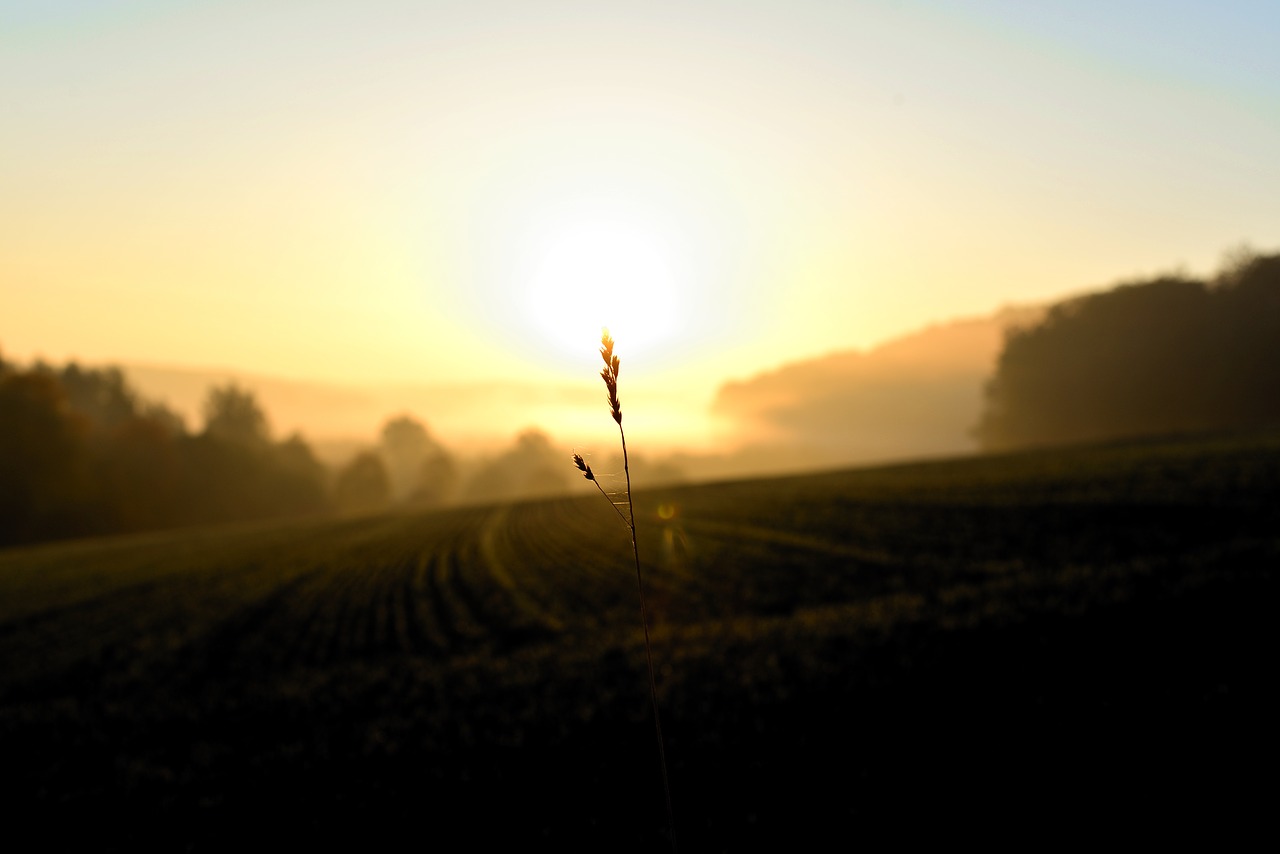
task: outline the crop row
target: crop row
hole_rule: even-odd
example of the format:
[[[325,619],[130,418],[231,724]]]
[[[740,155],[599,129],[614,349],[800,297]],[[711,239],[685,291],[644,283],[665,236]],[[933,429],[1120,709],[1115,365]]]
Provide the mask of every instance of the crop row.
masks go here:
[[[561,638],[578,647],[632,640],[639,628],[629,530],[620,515],[596,494],[570,498],[400,516],[212,529],[0,552],[0,664],[8,689],[78,675],[172,672],[231,676],[413,657],[429,664],[471,654],[504,653]],[[1275,530],[1280,463],[1271,449],[1201,457],[1174,449],[1122,457],[1107,449],[1083,451],[1061,465],[1008,459],[641,492],[637,497],[638,543],[651,618],[658,628],[828,610],[906,595],[948,609],[1050,598],[1050,588],[1115,573],[1153,578],[1170,565],[1251,553],[1249,544]]]

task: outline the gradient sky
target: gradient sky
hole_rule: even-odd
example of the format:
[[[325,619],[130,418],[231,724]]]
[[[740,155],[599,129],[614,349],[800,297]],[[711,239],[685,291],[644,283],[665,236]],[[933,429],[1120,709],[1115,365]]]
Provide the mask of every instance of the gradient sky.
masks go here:
[[[1175,269],[1211,274],[1226,251],[1243,243],[1274,252],[1280,236],[1280,5],[1271,2],[641,2],[120,2],[0,2],[0,353],[9,358],[217,366],[299,378],[433,382],[594,376],[598,327],[611,325],[628,382],[665,384],[707,397],[721,381],[838,349],[867,346],[930,323]]]

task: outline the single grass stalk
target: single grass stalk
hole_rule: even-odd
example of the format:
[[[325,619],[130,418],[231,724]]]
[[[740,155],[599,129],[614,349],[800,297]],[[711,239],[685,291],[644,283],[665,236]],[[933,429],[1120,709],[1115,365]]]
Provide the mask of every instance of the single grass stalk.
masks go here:
[[[613,352],[614,341],[605,329],[602,334],[600,353],[606,366],[600,371],[608,392],[608,401],[613,419],[618,426],[621,442],[626,483],[627,511],[625,515],[600,484],[590,466],[579,453],[573,454],[573,461],[586,479],[592,482],[615,510],[629,529],[639,594],[640,612],[644,635],[651,701],[668,817],[669,833],[673,851],[677,851],[674,816],[657,696],[655,672],[652,653],[643,581],[639,556],[625,432],[622,425],[622,415],[617,389],[620,360]]]

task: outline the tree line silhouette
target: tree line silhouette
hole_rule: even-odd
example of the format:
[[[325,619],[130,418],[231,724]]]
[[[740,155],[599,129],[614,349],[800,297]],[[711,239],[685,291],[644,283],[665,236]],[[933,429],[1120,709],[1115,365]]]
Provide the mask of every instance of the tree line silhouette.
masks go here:
[[[984,409],[974,433],[984,450],[997,450],[1179,432],[1215,431],[1280,426],[1280,255],[1259,256],[1246,250],[1238,252],[1210,282],[1179,275],[1160,276],[1057,304],[1038,325],[1010,330],[986,390]]]
[[[399,508],[428,508],[460,503],[507,501],[565,493],[574,485],[567,450],[557,447],[546,433],[533,427],[519,431],[510,447],[478,460],[461,460],[432,435],[425,424],[406,413],[386,419],[375,440],[338,465],[325,465],[299,433],[273,440],[266,413],[252,392],[233,383],[211,387],[203,404],[203,428],[190,432],[179,414],[137,395],[118,368],[55,367],[41,362],[26,367],[0,360],[0,546],[193,525],[331,513],[377,513]]]
[[[265,415],[251,394],[232,385],[212,389],[205,405],[206,427],[199,433],[188,432],[179,416],[161,405],[141,400],[127,385],[119,369],[85,369],[73,363],[59,369],[40,363],[26,369],[0,361],[0,534],[0,543],[11,544],[55,538],[134,531],[206,522],[239,520],[311,512],[327,507],[326,472],[299,435],[275,443],[269,437]]]
[[[273,440],[264,411],[252,393],[234,384],[211,387],[203,407],[204,429],[188,432],[182,418],[165,406],[139,398],[117,368],[88,369],[72,363],[60,368],[38,362],[26,368],[0,361],[0,546],[54,539],[339,511],[383,510],[397,502],[437,503],[445,499],[454,478],[453,460],[420,423],[406,416],[387,421],[378,448],[361,454],[337,471],[329,471],[299,434]]]

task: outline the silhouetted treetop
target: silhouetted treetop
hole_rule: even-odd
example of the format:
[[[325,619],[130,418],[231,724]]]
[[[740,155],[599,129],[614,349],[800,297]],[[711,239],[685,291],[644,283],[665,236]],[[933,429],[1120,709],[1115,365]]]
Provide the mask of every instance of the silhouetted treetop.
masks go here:
[[[463,491],[463,497],[468,500],[510,500],[566,493],[573,482],[569,467],[564,464],[569,455],[566,450],[557,448],[545,432],[537,428],[526,428],[516,436],[512,447],[484,465],[472,476]]]
[[[217,439],[248,446],[259,446],[269,442],[269,430],[266,416],[253,394],[232,382],[225,385],[211,388],[203,408],[206,434]]]
[[[443,503],[450,496],[455,486],[456,472],[452,458],[443,445],[434,438],[423,423],[408,415],[401,415],[386,420],[380,435],[379,450],[390,481],[393,500],[423,505]]]
[[[374,451],[366,451],[357,455],[339,472],[335,488],[335,499],[340,509],[350,512],[363,513],[376,512],[386,508],[391,498],[391,482],[380,456]]]

